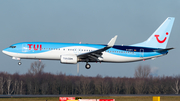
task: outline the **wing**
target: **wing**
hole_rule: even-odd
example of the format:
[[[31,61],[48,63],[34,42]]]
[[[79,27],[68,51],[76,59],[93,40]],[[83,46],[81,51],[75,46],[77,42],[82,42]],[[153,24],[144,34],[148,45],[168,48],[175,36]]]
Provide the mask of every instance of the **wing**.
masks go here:
[[[101,55],[102,57],[102,52],[103,52],[114,46],[114,44],[117,38],[117,34],[115,37],[110,40],[106,47],[100,48],[102,49],[97,49],[97,50],[85,53],[81,54],[77,56],[79,59],[85,59],[87,61],[91,60],[92,61],[101,61],[102,59]]]

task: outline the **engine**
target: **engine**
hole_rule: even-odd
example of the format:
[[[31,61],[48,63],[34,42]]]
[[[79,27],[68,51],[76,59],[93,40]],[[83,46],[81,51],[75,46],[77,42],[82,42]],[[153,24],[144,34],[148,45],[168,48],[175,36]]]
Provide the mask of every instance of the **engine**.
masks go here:
[[[77,62],[77,56],[75,55],[61,55],[60,59],[61,63],[68,64],[76,64]]]

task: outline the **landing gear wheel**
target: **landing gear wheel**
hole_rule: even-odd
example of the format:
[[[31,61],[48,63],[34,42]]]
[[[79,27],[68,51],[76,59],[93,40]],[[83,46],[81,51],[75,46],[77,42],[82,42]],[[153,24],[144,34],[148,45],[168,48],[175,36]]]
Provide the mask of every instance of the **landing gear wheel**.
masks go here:
[[[23,63],[19,62],[18,61],[18,65],[21,65]]]
[[[90,64],[86,64],[85,67],[86,69],[90,69],[91,65]]]

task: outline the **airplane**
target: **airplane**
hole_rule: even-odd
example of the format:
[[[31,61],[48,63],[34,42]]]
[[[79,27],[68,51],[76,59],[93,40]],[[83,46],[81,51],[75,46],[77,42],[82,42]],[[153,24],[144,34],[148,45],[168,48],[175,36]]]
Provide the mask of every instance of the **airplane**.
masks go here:
[[[175,18],[173,17],[168,17],[158,28],[146,41],[139,43],[127,46],[123,45],[114,45],[117,38],[117,35],[111,39],[107,45],[99,44],[92,44],[70,43],[66,43],[44,42],[26,42],[18,43],[14,44],[7,48],[1,51],[5,54],[12,57],[12,59],[19,60],[18,65],[21,65],[21,59],[25,59],[54,60],[59,60],[61,63],[66,64],[76,64],[79,62],[86,62],[85,68],[88,69],[92,66],[88,63],[91,62],[100,62],[119,63],[132,62],[139,61],[143,61],[149,59],[154,59],[161,56],[168,54],[168,51],[175,48],[166,48],[171,31]]]

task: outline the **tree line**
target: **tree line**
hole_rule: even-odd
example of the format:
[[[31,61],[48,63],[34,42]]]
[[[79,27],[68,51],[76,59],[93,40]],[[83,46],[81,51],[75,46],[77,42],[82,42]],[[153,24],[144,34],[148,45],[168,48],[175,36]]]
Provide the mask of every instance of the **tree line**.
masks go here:
[[[47,73],[43,72],[44,64],[42,64],[42,62],[35,61],[37,62],[32,63],[30,68],[26,74],[21,74],[21,75],[17,73],[14,74],[10,74],[5,72],[0,72],[0,94],[6,94],[10,95],[15,94],[39,95],[44,94],[57,94],[55,95],[62,94],[115,94],[179,94],[180,90],[180,86],[179,82],[180,80],[180,76],[167,76],[157,77],[149,76],[150,71],[147,66],[139,66],[135,71],[134,77],[133,78],[125,77],[102,77],[100,74],[95,77],[75,76],[69,76],[61,73],[57,74],[55,74]]]

